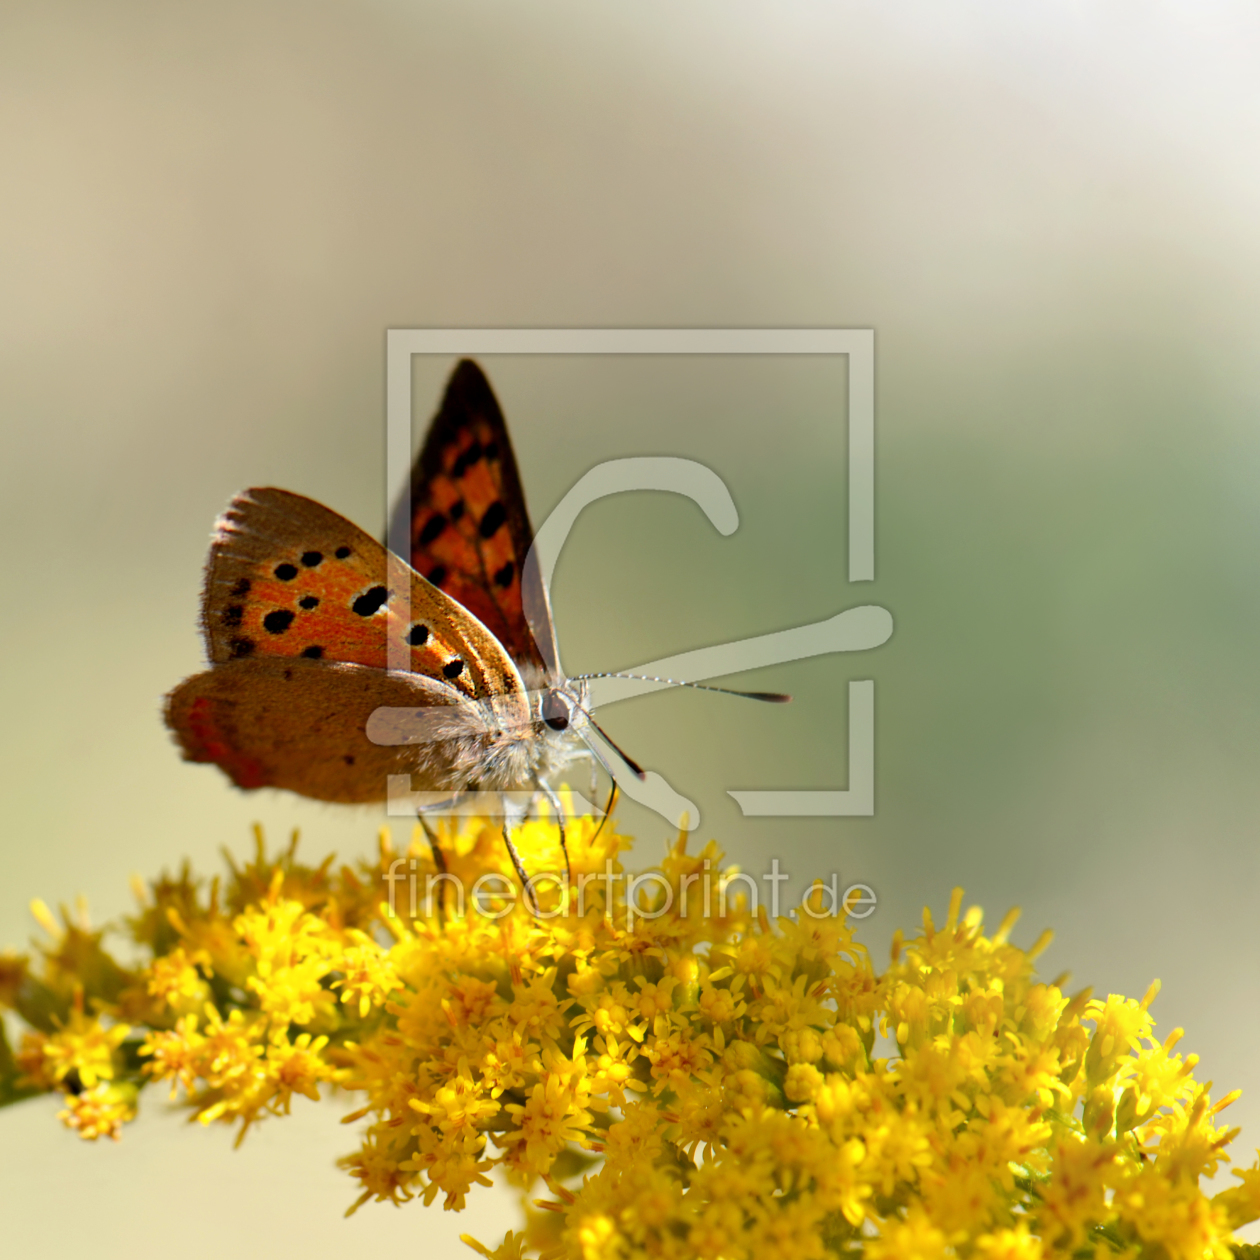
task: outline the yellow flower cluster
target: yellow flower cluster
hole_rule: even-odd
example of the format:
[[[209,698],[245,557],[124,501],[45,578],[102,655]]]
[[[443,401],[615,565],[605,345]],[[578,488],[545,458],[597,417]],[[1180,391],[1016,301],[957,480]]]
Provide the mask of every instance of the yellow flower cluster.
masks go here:
[[[268,859],[260,835],[255,860],[207,885],[186,870],[152,883],[126,929],[143,955],[139,966],[120,965],[81,917],[35,912],[52,938],[38,959],[0,955],[0,1001],[28,1025],[17,1052],[0,1037],[0,1103],[52,1089],[65,1095],[64,1121],[86,1138],[117,1137],[145,1082],[165,1081],[198,1120],[250,1124],[335,1088],[358,1096],[362,1147],[343,1161],[365,1201],[441,1200],[454,1210],[497,1172],[546,1195],[495,1251],[467,1239],[483,1257],[594,1260],[859,1256],[874,1260],[1030,1260],[1044,1256],[1219,1258],[1252,1254],[1231,1232],[1260,1215],[1260,1164],[1213,1197],[1206,1188],[1236,1133],[1217,1124],[1233,1093],[1214,1102],[1192,1075],[1197,1058],[1176,1053],[1180,1030],[1158,1041],[1148,1008],[1153,997],[1091,999],[1036,980],[1032,963],[1049,936],[1027,951],[1009,943],[1013,913],[989,936],[956,891],[942,927],[927,914],[915,940],[895,938],[891,965],[879,975],[843,917],[804,913],[774,923],[723,889],[717,849],[689,857],[681,839],[628,905],[619,857],[628,841],[583,819],[568,829],[574,880],[543,885],[536,914],[513,900],[500,835],[489,821],[447,828],[440,838],[450,877],[438,880],[423,842],[397,855],[383,832],[378,861],[347,867],[301,865],[294,848]],[[527,823],[518,841],[530,870],[554,869],[559,861],[554,824]],[[481,880],[480,901],[462,895]]]

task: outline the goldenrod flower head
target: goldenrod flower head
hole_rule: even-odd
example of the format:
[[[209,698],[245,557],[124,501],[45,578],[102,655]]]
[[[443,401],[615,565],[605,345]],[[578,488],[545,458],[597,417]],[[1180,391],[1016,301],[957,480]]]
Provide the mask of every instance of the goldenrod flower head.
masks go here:
[[[295,843],[271,858],[259,837],[253,859],[208,885],[185,869],[149,885],[127,930],[143,956],[132,968],[117,962],[79,914],[34,909],[50,940],[37,959],[0,955],[0,999],[27,1027],[16,1053],[0,1036],[0,1104],[35,1091],[61,1091],[64,1123],[86,1138],[117,1137],[145,1083],[163,1081],[196,1119],[247,1128],[335,1085],[359,1098],[360,1148],[342,1161],[363,1202],[420,1200],[460,1211],[499,1173],[537,1197],[524,1228],[493,1248],[465,1239],[489,1260],[868,1256],[872,1260],[1038,1260],[1052,1256],[1229,1257],[1233,1230],[1260,1217],[1260,1163],[1212,1198],[1205,1188],[1236,1134],[1217,1119],[1236,1093],[1212,1101],[1174,1033],[1159,1041],[1150,1008],[1153,998],[1071,996],[1035,978],[1034,961],[1049,936],[1024,951],[1009,942],[1014,915],[986,936],[980,911],[954,895],[941,927],[927,911],[918,937],[895,937],[891,965],[879,972],[844,915],[830,915],[818,889],[798,917],[770,922],[712,844],[693,857],[679,840],[655,870],[630,877],[620,863],[628,841],[611,826],[580,818],[568,827],[573,877],[538,881],[536,915],[518,895],[496,821],[441,827],[447,872],[436,871],[422,834],[401,854],[383,833],[378,858],[353,867],[299,863]],[[554,823],[529,821],[517,840],[528,870],[563,869]]]

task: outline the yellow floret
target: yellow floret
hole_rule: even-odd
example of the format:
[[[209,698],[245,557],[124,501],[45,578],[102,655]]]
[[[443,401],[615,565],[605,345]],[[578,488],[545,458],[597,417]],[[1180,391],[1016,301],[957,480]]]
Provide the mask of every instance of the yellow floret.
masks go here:
[[[583,817],[567,826],[572,879],[567,885],[553,821],[527,822],[517,840],[529,869],[553,871],[534,916],[518,895],[496,821],[442,822],[437,831],[450,878],[441,880],[421,831],[401,855],[384,834],[378,859],[353,867],[302,866],[293,846],[269,859],[260,840],[253,860],[207,886],[185,870],[152,883],[128,927],[143,959],[122,968],[82,918],[35,911],[51,940],[38,959],[0,955],[0,1001],[26,1025],[16,1053],[0,1035],[0,1103],[40,1089],[64,1094],[63,1121],[86,1139],[117,1138],[145,1082],[163,1081],[198,1120],[248,1127],[337,1088],[356,1099],[359,1149],[341,1161],[362,1203],[420,1201],[460,1211],[500,1174],[534,1196],[526,1227],[493,1248],[465,1239],[490,1260],[748,1260],[842,1256],[875,1260],[1037,1260],[1071,1256],[1227,1260],[1235,1229],[1260,1218],[1260,1163],[1236,1172],[1237,1185],[1209,1194],[1236,1133],[1220,1119],[1236,1092],[1212,1101],[1176,1031],[1158,1040],[1151,1008],[1158,985],[1140,999],[1065,993],[1033,971],[1048,934],[1024,950],[1011,942],[1015,914],[986,936],[981,912],[955,892],[940,926],[926,910],[918,937],[895,936],[891,964],[880,973],[843,915],[823,915],[819,892],[805,914],[771,923],[713,845],[690,857],[680,837],[640,887],[632,914],[621,859],[628,842],[611,826]],[[465,891],[489,876],[493,891],[478,901]]]

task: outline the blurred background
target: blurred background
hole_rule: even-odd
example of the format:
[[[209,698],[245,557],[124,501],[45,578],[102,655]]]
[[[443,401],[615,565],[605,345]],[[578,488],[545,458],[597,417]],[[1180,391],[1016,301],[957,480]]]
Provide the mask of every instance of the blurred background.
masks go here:
[[[256,819],[276,844],[300,827],[306,854],[370,852],[382,813],[233,790],[215,769],[181,764],[160,720],[161,695],[202,664],[197,599],[211,523],[235,490],[270,483],[317,498],[377,534],[384,526],[384,331],[393,326],[872,326],[877,344],[877,581],[847,584],[843,359],[483,359],[505,409],[536,521],[594,464],[621,455],[686,455],[721,474],[742,513],[739,532],[722,539],[688,501],[664,495],[626,495],[588,510],[571,537],[552,592],[567,667],[610,670],[879,602],[895,616],[895,637],[878,651],[778,666],[735,683],[796,693],[786,709],[682,691],[609,707],[609,733],[701,806],[702,828],[746,868],[869,883],[880,899],[861,934],[882,966],[894,927],[914,928],[925,904],[940,918],[956,883],[995,920],[1020,904],[1019,943],[1056,928],[1044,973],[1136,997],[1158,976],[1160,1030],[1182,1025],[1218,1095],[1239,1086],[1240,1159],[1260,1140],[1255,904],[1260,885],[1260,425],[1260,17],[1244,3],[1107,5],[663,3],[224,0],[218,4],[9,0],[0,10],[0,515],[6,554],[0,614],[0,946],[30,940],[29,898],[88,899],[97,922],[129,910],[128,876],[245,850]],[[3,1235],[14,1248],[138,1255],[304,1254],[313,1260],[384,1247],[457,1257],[461,1231],[495,1242],[517,1217],[511,1193],[483,1193],[464,1214],[370,1206],[343,1222],[353,1189],[332,1162],[355,1143],[333,1106],[302,1105],[231,1151],[231,1133],[187,1128],[155,1093],[119,1147],[80,1144],[43,1099],[0,1112]],[[876,679],[877,816],[851,819],[741,819],[728,788],[845,787],[848,679]],[[424,359],[415,365],[417,441],[452,362]],[[627,810],[641,864],[657,861],[667,837],[660,819]]]

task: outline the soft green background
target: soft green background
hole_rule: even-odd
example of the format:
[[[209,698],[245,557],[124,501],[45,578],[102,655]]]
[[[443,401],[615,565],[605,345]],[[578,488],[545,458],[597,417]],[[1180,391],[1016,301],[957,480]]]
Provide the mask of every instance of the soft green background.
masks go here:
[[[846,585],[842,363],[798,360],[490,360],[537,519],[593,464],[618,455],[685,454],[719,471],[741,509],[740,532],[724,540],[682,499],[635,495],[591,509],[572,537],[554,593],[569,668],[614,668],[879,602],[895,615],[895,638],[877,652],[768,669],[747,683],[796,692],[788,709],[678,692],[608,709],[608,729],[701,805],[705,825],[746,868],[865,880],[882,899],[863,934],[882,963],[890,934],[960,884],[996,918],[1023,905],[1019,942],[1056,927],[1045,971],[1136,997],[1158,975],[1160,1028],[1185,1025],[1203,1078],[1248,1091],[1228,1117],[1260,1135],[1255,916],[1260,728],[1260,372],[1260,22],[1244,4],[810,4],[243,2],[9,0],[0,10],[0,508],[6,565],[0,617],[0,945],[29,939],[28,899],[87,897],[98,920],[128,908],[127,878],[190,857],[206,871],[260,819],[277,841],[298,825],[308,853],[368,851],[379,815],[233,791],[213,769],[180,764],[158,718],[161,694],[198,665],[197,588],[211,521],[237,488],[274,483],[315,497],[375,531],[384,523],[383,336],[387,326],[873,326],[878,342],[877,582]],[[461,1255],[460,1230],[496,1240],[515,1217],[509,1195],[481,1195],[465,1215],[372,1206],[344,1224],[351,1188],[331,1162],[355,1143],[330,1105],[266,1126],[233,1154],[227,1132],[184,1129],[154,1095],[120,1147],[80,1145],[41,1100],[0,1114],[0,1230],[15,1254],[242,1256]],[[726,788],[844,786],[847,679],[877,679],[877,816],[870,820],[741,820]],[[450,365],[431,361],[415,372],[422,418]],[[659,855],[664,825],[630,813],[645,863]]]

